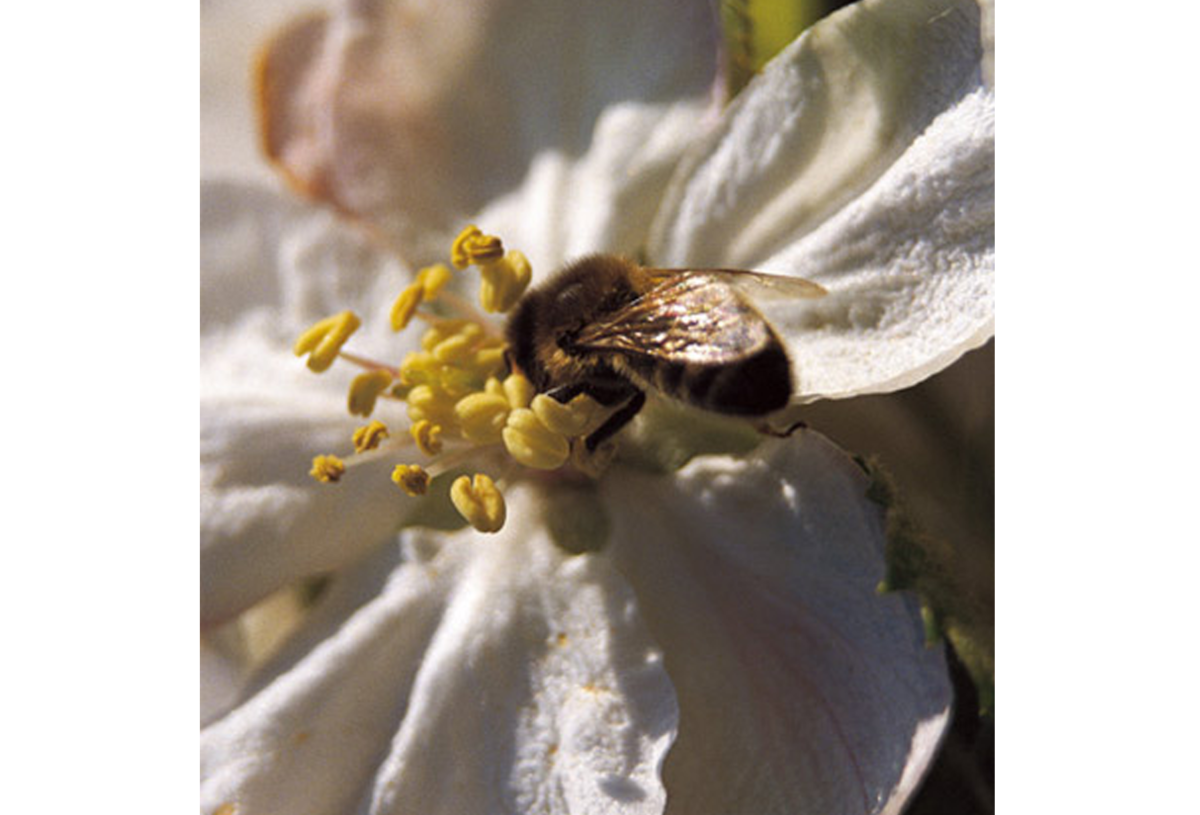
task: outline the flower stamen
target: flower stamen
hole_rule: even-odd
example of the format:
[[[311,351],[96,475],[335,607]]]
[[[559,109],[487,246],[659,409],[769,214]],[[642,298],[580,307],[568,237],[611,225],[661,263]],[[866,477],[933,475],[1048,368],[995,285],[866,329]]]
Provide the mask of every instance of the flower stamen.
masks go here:
[[[512,249],[502,258],[494,261],[479,263],[481,276],[480,303],[487,313],[503,313],[512,308],[524,293],[532,278],[532,271],[529,262],[521,252]]]
[[[454,241],[451,250],[451,262],[456,268],[464,269],[469,265],[498,260],[504,256],[503,242],[497,237],[484,234],[478,227],[472,225],[465,228]]]
[[[319,321],[302,334],[297,340],[293,349],[296,356],[310,355],[306,364],[310,370],[319,373],[328,369],[336,358],[342,346],[361,324],[361,320],[352,311],[345,311]]]
[[[383,440],[389,437],[389,431],[383,423],[377,420],[373,420],[367,425],[356,429],[352,437],[352,441],[355,448],[355,452],[360,454],[377,448]]]
[[[309,473],[313,478],[322,483],[336,483],[346,471],[345,463],[335,455],[318,455],[313,459],[312,468]]]
[[[501,434],[506,449],[512,457],[522,464],[535,469],[546,470],[557,469],[567,462],[570,452],[570,443],[567,437],[547,427],[532,409],[522,408],[511,411]]]
[[[350,414],[369,418],[382,398],[403,400],[411,423],[407,437],[391,441],[387,427],[376,419],[355,430],[352,439],[356,455],[347,462],[330,455],[314,458],[312,477],[326,483],[336,482],[349,468],[415,448],[430,460],[424,465],[396,464],[391,479],[410,496],[425,495],[433,479],[481,460],[507,479],[522,466],[539,470],[555,470],[570,462],[585,472],[597,472],[611,456],[611,446],[591,454],[582,439],[602,422],[609,410],[584,394],[564,404],[539,393],[527,377],[509,369],[507,344],[501,330],[483,314],[509,311],[519,300],[533,278],[528,258],[517,250],[505,251],[502,241],[471,225],[458,235],[451,250],[451,264],[458,268],[478,266],[481,280],[479,302],[484,312],[445,286],[455,274],[445,263],[424,267],[394,301],[389,317],[393,330],[403,330],[418,316],[425,325],[418,350],[409,352],[397,367],[340,350],[361,321],[349,310],[319,322],[297,339],[296,354],[309,354],[308,367],[322,372],[339,356],[365,370],[351,382],[347,401]],[[451,499],[461,515],[479,531],[496,532],[503,525],[506,511],[503,497],[491,476],[459,477],[451,487]],[[440,313],[420,308],[437,299]]]
[[[438,264],[421,269],[413,283],[402,291],[394,303],[390,312],[390,322],[394,331],[399,332],[408,326],[420,305],[434,300],[452,276],[451,270],[443,264]]]
[[[378,397],[382,394],[392,385],[393,377],[387,370],[377,369],[360,374],[351,383],[348,398],[348,408],[351,415],[367,417],[373,412]]]
[[[438,455],[443,449],[442,435],[443,431],[442,427],[427,420],[421,420],[414,423],[410,428],[410,433],[415,442],[418,449],[424,454],[431,457]]]
[[[538,394],[532,399],[531,408],[544,425],[555,432],[567,437],[576,437],[585,435],[598,426],[606,411],[605,407],[586,394],[579,394],[567,403],[562,403],[544,394]]]
[[[399,464],[394,468],[391,478],[407,495],[417,497],[427,494],[432,475],[418,465]]]
[[[473,479],[462,475],[454,481],[450,489],[450,497],[453,504],[460,514],[478,531],[486,533],[494,533],[501,529],[506,518],[506,506],[502,495],[491,478],[484,474],[476,474]]]

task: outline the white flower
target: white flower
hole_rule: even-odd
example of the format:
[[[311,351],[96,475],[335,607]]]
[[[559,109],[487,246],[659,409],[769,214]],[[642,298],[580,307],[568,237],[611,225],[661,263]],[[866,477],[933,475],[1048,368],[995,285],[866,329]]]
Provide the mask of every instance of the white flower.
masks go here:
[[[365,317],[354,350],[393,360],[405,350],[385,327],[388,308],[415,268],[440,258],[452,233],[471,220],[529,254],[537,276],[587,251],[645,252],[655,265],[733,266],[815,279],[831,293],[803,310],[788,302],[763,306],[795,360],[799,399],[885,390],[916,382],[990,336],[992,305],[992,93],[981,84],[978,9],[967,3],[880,2],[851,8],[818,25],[785,52],[723,113],[712,104],[716,36],[703,4],[479,2],[441,5],[435,14],[370,3],[297,24],[275,44],[268,60],[269,142],[296,184],[370,226],[368,231],[243,182],[211,182],[204,188],[202,326],[202,619],[215,624],[305,575],[333,573],[331,587],[294,638],[202,733],[204,811],[236,802],[238,812],[898,812],[930,760],[948,714],[949,689],[940,650],[926,648],[913,598],[874,592],[883,572],[882,510],[865,499],[866,478],[850,459],[812,432],[764,443],[746,456],[704,455],[669,475],[618,464],[595,485],[514,477],[506,491],[508,522],[496,536],[414,528],[430,499],[406,499],[387,478],[388,464],[365,465],[337,486],[316,485],[305,476],[312,454],[346,445],[345,380],[313,379],[289,354],[292,339],[315,319],[350,307]]]

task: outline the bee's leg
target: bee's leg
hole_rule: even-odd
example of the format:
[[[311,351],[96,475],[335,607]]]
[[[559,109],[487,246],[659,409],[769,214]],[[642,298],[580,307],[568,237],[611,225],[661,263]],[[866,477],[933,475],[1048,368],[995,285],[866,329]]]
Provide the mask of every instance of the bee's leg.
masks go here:
[[[566,384],[547,391],[546,395],[564,404],[581,394],[585,394],[603,406],[610,407],[624,403],[621,407],[605,420],[603,424],[587,437],[585,444],[588,451],[591,452],[631,421],[641,409],[645,401],[645,394],[624,379],[614,377],[603,379],[594,379]]]
[[[595,451],[597,447],[629,423],[641,409],[645,402],[645,394],[641,390],[633,389],[633,394],[625,405],[611,415],[603,424],[587,437],[585,444],[589,452]]]
[[[580,381],[552,388],[544,394],[564,405],[580,394],[585,394],[603,406],[610,407],[630,399],[637,390],[623,380],[609,381]]]
[[[575,382],[570,384],[555,387],[545,392],[545,395],[562,404],[566,404],[581,393],[585,392],[587,388],[587,384],[583,382]]]

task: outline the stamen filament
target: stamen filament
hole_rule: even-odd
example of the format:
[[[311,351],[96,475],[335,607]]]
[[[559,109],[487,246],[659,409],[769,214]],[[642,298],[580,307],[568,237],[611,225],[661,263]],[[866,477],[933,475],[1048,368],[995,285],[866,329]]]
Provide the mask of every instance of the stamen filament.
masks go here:
[[[360,356],[351,352],[343,351],[339,351],[338,357],[350,363],[370,371],[383,371],[389,373],[395,378],[399,378],[400,374],[399,368]]]

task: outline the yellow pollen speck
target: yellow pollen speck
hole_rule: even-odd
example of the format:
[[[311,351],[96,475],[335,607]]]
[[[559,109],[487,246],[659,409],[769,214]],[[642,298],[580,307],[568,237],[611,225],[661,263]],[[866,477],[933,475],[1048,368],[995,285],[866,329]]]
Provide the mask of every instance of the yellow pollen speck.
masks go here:
[[[497,341],[490,344],[486,343],[476,350],[472,363],[473,367],[479,370],[491,370],[500,371],[505,366],[505,354],[507,346],[503,342]]]
[[[407,396],[408,414],[411,421],[416,422],[427,420],[448,429],[457,427],[458,423],[455,413],[455,399],[442,390],[429,385],[422,384],[412,388]]]
[[[432,352],[436,346],[449,337],[461,332],[467,325],[471,325],[473,321],[462,319],[443,319],[436,322],[423,333],[421,339],[421,348],[427,352]]]
[[[505,522],[506,508],[503,497],[491,478],[483,474],[475,474],[473,481],[464,475],[455,480],[450,489],[451,500],[458,512],[479,532],[492,533],[499,531]]]
[[[452,274],[451,270],[443,264],[437,264],[423,269],[418,273],[417,282],[423,287],[423,300],[427,302],[432,301],[451,278]]]
[[[366,425],[355,430],[352,439],[356,452],[360,453],[377,448],[382,441],[389,436],[389,432],[384,424],[376,419]]]
[[[333,483],[338,481],[346,470],[344,462],[336,456],[330,455],[318,455],[313,459],[312,468],[309,474],[315,479],[323,483]]]
[[[567,437],[576,437],[585,434],[604,412],[604,407],[587,395],[581,393],[565,405],[544,394],[539,394],[532,399],[531,409],[548,428]]]
[[[361,324],[361,320],[352,311],[345,311],[338,314],[321,320],[304,332],[297,340],[294,346],[295,356],[310,355],[306,365],[314,372],[322,372],[331,366],[342,346]]]
[[[390,314],[390,321],[392,329],[398,332],[407,327],[424,297],[424,288],[419,282],[411,285],[404,289],[394,302]]]
[[[470,265],[489,261],[493,261],[503,257],[504,253],[502,242],[498,237],[486,235],[477,227],[472,225],[464,229],[454,241],[451,251],[451,262],[456,268],[463,269]]]
[[[437,362],[445,364],[454,364],[470,359],[482,334],[482,327],[476,323],[468,323],[459,331],[439,342],[432,350],[432,356]]]
[[[570,443],[566,437],[548,428],[532,410],[525,408],[513,410],[509,415],[507,423],[502,432],[502,438],[509,453],[520,463],[531,468],[549,470],[556,469],[566,462],[570,454]]]
[[[524,254],[514,250],[502,258],[480,265],[481,278],[480,301],[484,310],[490,313],[502,313],[508,311],[519,299],[531,281],[531,267]]]
[[[400,365],[400,377],[402,382],[408,385],[426,385],[437,381],[440,366],[437,361],[429,351],[412,351],[405,356]]]
[[[373,412],[377,398],[392,385],[393,377],[389,372],[382,370],[374,370],[359,375],[353,380],[349,390],[348,405],[350,414],[366,417]]]
[[[501,397],[507,399],[502,383],[495,377],[489,377],[484,384],[484,392],[488,394]]]
[[[434,456],[440,453],[443,447],[442,436],[443,428],[439,425],[433,423],[428,420],[420,420],[411,426],[410,433],[420,451],[427,456]]]
[[[394,468],[391,478],[407,495],[414,497],[424,496],[427,492],[431,478],[428,472],[418,465],[410,465],[400,464]]]
[[[452,276],[451,270],[442,263],[420,269],[414,282],[403,290],[394,303],[390,315],[391,324],[394,331],[401,331],[409,324],[419,305],[434,300]]]
[[[491,444],[501,442],[501,432],[505,426],[510,408],[505,396],[484,392],[475,392],[463,398],[456,403],[454,413],[461,427],[462,435],[470,441],[479,444]]]
[[[214,810],[213,815],[234,815],[237,811],[237,807],[235,802],[226,802]]]
[[[514,373],[505,378],[503,385],[504,393],[513,409],[529,407],[532,401],[537,394],[536,390],[530,381],[523,375],[519,373]]]

